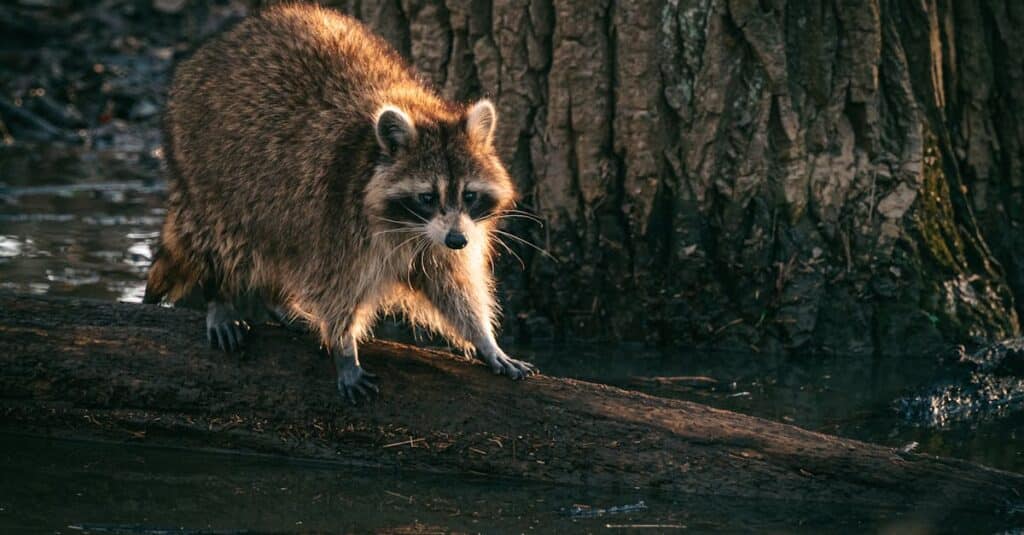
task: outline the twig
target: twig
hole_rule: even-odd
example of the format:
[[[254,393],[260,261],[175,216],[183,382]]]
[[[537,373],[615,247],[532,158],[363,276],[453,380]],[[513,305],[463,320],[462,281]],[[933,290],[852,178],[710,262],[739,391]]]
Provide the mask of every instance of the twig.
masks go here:
[[[713,332],[713,336],[717,335],[726,329],[730,327],[738,324],[743,322],[743,318],[737,318],[723,325],[718,328]]]
[[[411,437],[407,440],[389,444],[382,446],[382,448],[388,448],[400,446],[405,445],[412,446],[417,443],[425,441],[425,438],[421,438],[413,439]]]
[[[413,497],[409,496],[407,496],[394,492],[386,490],[384,490],[385,493],[392,496],[408,501],[410,503],[414,502],[413,501]]]

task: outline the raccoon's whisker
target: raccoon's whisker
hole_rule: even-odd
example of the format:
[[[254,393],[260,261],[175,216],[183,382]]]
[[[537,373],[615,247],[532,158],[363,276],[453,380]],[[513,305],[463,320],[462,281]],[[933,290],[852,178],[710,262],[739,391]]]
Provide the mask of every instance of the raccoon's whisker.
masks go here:
[[[422,246],[421,242],[417,241],[413,246],[414,248],[412,254],[410,255],[408,264],[407,268],[407,272],[411,274],[413,270],[413,267],[419,255],[419,252]]]
[[[418,257],[420,262],[420,266],[422,271],[429,281],[434,282],[430,272],[430,271],[426,269],[424,262],[424,254],[431,244],[430,238],[425,235],[421,246],[417,250],[410,264],[410,272],[412,269],[412,262]]]
[[[424,223],[429,223],[426,219],[421,216],[407,206],[402,201],[401,205],[404,209],[414,216],[419,219]]]
[[[512,217],[526,219],[533,221],[542,226],[544,225],[545,221],[541,218],[533,214],[517,210],[504,210],[493,213],[492,215],[501,218],[508,217]]]
[[[429,237],[425,237],[423,241],[423,250],[420,255],[420,266],[423,270],[423,274],[427,279],[429,281],[433,283],[434,279],[424,262],[424,258],[429,257],[430,261],[434,266],[434,268],[438,268],[437,257],[429,252],[434,243]]]
[[[376,232],[372,235],[375,237],[386,234],[395,233],[404,233],[423,232],[419,227],[409,227],[411,228],[388,229]]]
[[[500,245],[510,254],[516,258],[520,264],[522,269],[525,271],[525,264],[523,260],[514,250],[510,248],[500,236],[494,236],[495,241]]]
[[[477,220],[478,222],[482,222],[490,220],[501,220],[507,218],[519,218],[528,220],[542,226],[545,224],[540,220],[534,217],[516,214],[494,214]]]
[[[542,219],[538,216],[529,212],[524,211],[515,209],[506,209],[497,212],[503,214],[514,214],[534,219],[538,221],[542,221]]]
[[[497,229],[492,229],[492,231],[500,235],[505,236],[530,247],[536,250],[545,256],[556,262],[561,262],[556,257],[544,249],[529,241],[504,231]]]
[[[478,220],[479,221],[485,221],[493,219],[503,219],[507,217],[512,218],[520,218],[529,220],[537,223],[538,225],[543,226],[545,221],[533,214],[519,210],[511,209],[507,209],[505,210],[500,210],[492,213]]]
[[[400,225],[404,227],[416,227],[419,225],[405,221],[401,221],[382,217],[378,216],[372,216],[376,219],[387,222]]]
[[[417,234],[418,241],[414,243],[412,253],[410,257],[410,268],[416,256],[420,254],[424,247],[424,239],[426,238],[425,234]]]
[[[498,217],[503,218],[509,217],[512,218],[520,218],[530,220],[542,225],[544,224],[544,221],[537,217],[524,214],[503,213],[498,215]]]
[[[421,237],[421,233],[417,233],[417,234],[405,240],[395,247],[385,258],[383,263],[387,263],[390,258],[398,251],[402,249],[406,244],[416,239]]]

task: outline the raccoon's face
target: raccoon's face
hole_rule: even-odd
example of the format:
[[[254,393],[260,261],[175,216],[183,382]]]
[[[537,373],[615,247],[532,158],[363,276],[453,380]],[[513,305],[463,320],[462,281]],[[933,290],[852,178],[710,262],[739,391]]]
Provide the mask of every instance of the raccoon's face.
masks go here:
[[[515,193],[510,179],[494,153],[492,138],[496,119],[494,106],[484,99],[470,107],[460,119],[449,123],[417,124],[401,109],[391,106],[382,107],[375,116],[375,130],[381,149],[381,158],[366,191],[367,205],[377,233],[385,233],[404,243],[442,246],[456,250],[483,244],[501,213],[513,204]]]

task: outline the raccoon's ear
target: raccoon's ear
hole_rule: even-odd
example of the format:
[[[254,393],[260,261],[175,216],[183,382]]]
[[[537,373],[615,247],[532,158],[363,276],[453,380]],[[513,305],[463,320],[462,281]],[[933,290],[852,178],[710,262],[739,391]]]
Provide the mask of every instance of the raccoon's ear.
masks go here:
[[[375,131],[378,142],[387,155],[393,156],[399,152],[410,147],[415,140],[417,134],[415,126],[411,118],[403,110],[391,105],[384,105],[374,114]]]
[[[466,115],[466,125],[467,133],[471,139],[480,143],[489,145],[491,144],[497,120],[495,107],[491,101],[487,99],[481,99],[468,108]]]

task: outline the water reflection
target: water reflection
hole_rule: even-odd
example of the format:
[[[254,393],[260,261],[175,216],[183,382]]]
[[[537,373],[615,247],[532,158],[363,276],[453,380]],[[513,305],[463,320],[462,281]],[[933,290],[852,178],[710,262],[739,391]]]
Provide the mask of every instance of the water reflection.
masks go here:
[[[105,174],[94,170],[85,177],[74,177],[82,172],[72,167],[64,174],[58,173],[33,178],[29,184],[15,178],[7,184],[0,183],[0,288],[25,292],[137,302],[141,301],[144,290],[144,276],[149,264],[163,218],[164,182],[144,179],[134,180],[103,180]],[[0,159],[0,167],[10,163]],[[69,183],[69,176],[77,178]]]
[[[15,236],[10,236],[0,235],[0,257],[16,257],[22,255],[23,244],[17,240]]]
[[[137,283],[127,283],[121,286],[121,292],[118,301],[130,303],[141,303],[145,294],[146,282],[139,282]]]

